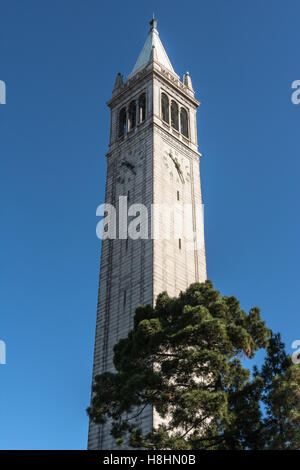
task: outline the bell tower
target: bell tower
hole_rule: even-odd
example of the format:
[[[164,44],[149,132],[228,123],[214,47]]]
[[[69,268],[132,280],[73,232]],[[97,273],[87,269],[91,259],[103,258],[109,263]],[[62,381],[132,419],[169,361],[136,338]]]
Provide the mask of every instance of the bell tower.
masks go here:
[[[197,143],[196,112],[199,102],[195,99],[190,74],[186,72],[182,82],[175,72],[159,37],[155,18],[150,21],[150,31],[132,71],[125,82],[120,72],[116,77],[112,97],[108,103],[111,112],[109,149],[107,155],[107,169],[105,202],[115,209],[114,238],[103,230],[94,358],[93,377],[105,371],[113,371],[113,346],[132,329],[135,309],[139,304],[154,304],[157,295],[166,290],[170,296],[174,296],[194,282],[203,282],[206,278],[206,270],[199,163],[200,154]],[[109,423],[102,426],[90,423],[88,443],[88,449],[118,449],[109,433]],[[139,418],[142,431],[147,432],[159,422],[159,417],[149,408],[143,411]]]

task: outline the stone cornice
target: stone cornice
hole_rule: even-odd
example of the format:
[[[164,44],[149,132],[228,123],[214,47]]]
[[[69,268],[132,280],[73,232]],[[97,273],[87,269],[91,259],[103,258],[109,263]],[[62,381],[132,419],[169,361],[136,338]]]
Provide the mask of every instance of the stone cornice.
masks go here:
[[[154,69],[154,75],[155,75],[161,79],[175,90],[176,93],[180,93],[184,99],[188,100],[191,103],[196,107],[200,106],[200,102],[193,97],[187,90],[187,87],[178,79],[174,76],[168,71],[160,66],[162,70],[160,71],[156,69]]]
[[[148,123],[143,123],[140,128],[137,132],[128,136],[123,140],[119,140],[111,146],[105,156],[108,158],[116,152],[120,152],[138,141],[143,133],[148,130],[152,128],[161,135],[164,139],[166,141],[173,146],[179,151],[184,152],[188,156],[198,161],[202,157],[201,153],[197,151],[192,149],[186,144],[154,122],[152,121],[152,117]]]
[[[138,141],[144,139],[144,138],[143,134],[153,127],[153,123],[151,119],[151,117],[149,120],[141,124],[136,132],[129,134],[126,135],[126,138],[118,140],[113,144],[110,146],[108,151],[105,156],[109,158],[114,152],[119,151],[119,152],[123,149],[130,146]],[[141,138],[142,135],[142,139]]]
[[[146,67],[141,70],[141,71],[136,73],[131,79],[129,79],[124,83],[116,90],[113,93],[113,97],[106,103],[110,108],[117,102],[122,100],[125,94],[126,94],[131,90],[136,87],[139,82],[146,81],[145,78],[146,78],[151,75],[152,70],[147,67]]]
[[[187,145],[183,142],[178,140],[175,136],[171,135],[168,131],[162,128],[162,127],[155,123],[153,123],[153,126],[156,132],[158,132],[163,138],[167,142],[174,147],[179,151],[184,153],[191,158],[196,159],[198,162],[201,157],[201,153],[192,149]]]
[[[157,77],[171,86],[176,92],[181,94],[183,98],[187,100],[191,103],[196,107],[200,106],[200,102],[194,98],[194,93],[191,91],[182,83],[177,75],[172,73],[157,62],[153,61],[146,66],[135,74],[124,83],[116,90],[115,89],[113,93],[113,97],[106,103],[110,108],[117,103],[121,101],[126,94],[135,87],[141,82],[147,78],[152,75]]]

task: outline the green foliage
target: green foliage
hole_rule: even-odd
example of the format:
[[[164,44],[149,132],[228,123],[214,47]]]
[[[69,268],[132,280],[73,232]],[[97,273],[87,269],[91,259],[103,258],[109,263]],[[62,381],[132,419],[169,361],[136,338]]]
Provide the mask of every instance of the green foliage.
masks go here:
[[[300,367],[292,364],[290,357],[285,352],[284,345],[281,341],[280,335],[276,334],[270,338],[265,362],[260,372],[255,368],[254,376],[263,378],[264,388],[262,395],[262,400],[265,405],[266,411],[266,416],[264,420],[265,430],[265,447],[272,450],[279,450],[289,449],[300,450]]]
[[[155,308],[139,306],[135,313],[133,330],[114,347],[114,362],[116,373],[107,372],[95,378],[94,395],[88,414],[95,423],[104,423],[108,418],[112,421],[111,433],[119,444],[152,449],[259,449],[277,445],[272,436],[272,425],[263,418],[260,406],[260,399],[270,400],[270,405],[275,401],[281,403],[287,387],[291,402],[297,393],[299,370],[289,369],[295,385],[291,388],[288,375],[278,376],[283,370],[281,362],[274,378],[268,367],[273,361],[269,353],[269,360],[261,372],[256,371],[252,380],[249,371],[242,366],[242,359],[253,358],[257,350],[267,347],[271,332],[261,319],[259,309],[254,306],[247,315],[241,308],[237,298],[222,296],[209,280],[203,283],[193,284],[177,298],[169,298],[165,292],[158,296]],[[148,406],[154,407],[164,422],[146,435],[142,434],[137,419]],[[289,423],[293,422],[295,427],[299,422],[299,415],[289,408]],[[268,388],[264,387],[268,380]]]

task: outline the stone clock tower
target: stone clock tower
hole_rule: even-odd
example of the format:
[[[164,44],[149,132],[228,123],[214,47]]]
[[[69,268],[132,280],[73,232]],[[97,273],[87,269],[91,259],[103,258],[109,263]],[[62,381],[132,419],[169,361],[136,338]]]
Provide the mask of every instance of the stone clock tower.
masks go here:
[[[118,73],[111,100],[107,103],[111,110],[110,141],[107,157],[106,202],[116,209],[116,239],[105,235],[105,224],[102,245],[93,376],[108,370],[113,371],[113,346],[120,338],[125,337],[132,327],[135,308],[140,304],[154,304],[157,295],[166,290],[170,296],[174,296],[194,282],[203,282],[206,278],[206,271],[199,164],[199,155],[197,143],[196,112],[199,102],[195,99],[190,76],[186,73],[182,82],[173,68],[159,37],[156,20],[152,19],[148,36],[135,65],[126,82]],[[109,424],[102,426],[91,423],[89,428],[88,449],[116,449],[117,447],[109,433]],[[160,421],[154,410],[147,408],[140,417],[140,424],[143,432],[147,432]],[[138,220],[133,237],[128,233],[130,220]]]

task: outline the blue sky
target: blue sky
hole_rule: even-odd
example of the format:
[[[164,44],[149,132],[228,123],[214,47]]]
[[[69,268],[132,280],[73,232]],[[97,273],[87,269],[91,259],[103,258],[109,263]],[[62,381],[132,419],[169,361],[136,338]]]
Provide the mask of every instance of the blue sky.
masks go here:
[[[300,34],[300,5],[298,0],[281,1],[199,0],[183,4],[178,1],[160,1],[103,2],[92,0],[28,0],[24,2],[11,0],[0,2],[0,78],[7,84],[7,105],[0,105],[1,207],[1,229],[0,338],[7,344],[7,365],[0,365],[0,448],[6,449],[86,449],[88,422],[85,411],[89,402],[98,282],[100,243],[96,236],[96,207],[103,202],[110,113],[105,103],[110,98],[116,73],[129,74],[147,35],[152,12],[157,16],[160,36],[175,70],[180,76],[188,70],[201,105],[198,114],[199,149],[203,155],[201,173],[204,203],[208,274],[222,294],[235,295],[246,310],[257,304],[270,328],[281,333],[290,353],[292,340],[300,339],[299,303],[299,171],[300,106],[291,104],[291,83],[300,78],[299,52]]]

